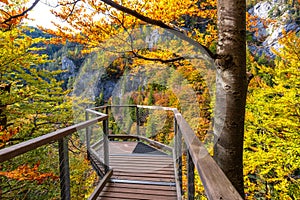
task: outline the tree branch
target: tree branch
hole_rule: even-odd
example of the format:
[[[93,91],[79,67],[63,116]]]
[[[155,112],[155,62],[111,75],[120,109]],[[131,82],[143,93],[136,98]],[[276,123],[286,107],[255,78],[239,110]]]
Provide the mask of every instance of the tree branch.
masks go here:
[[[72,5],[72,8],[69,14],[68,15],[65,20],[67,20],[73,13],[75,9],[76,4],[82,0],[75,0],[74,2],[61,4],[62,6],[71,5]]]
[[[118,4],[110,0],[100,0],[103,2],[118,10],[122,11],[135,17],[141,20],[150,24],[156,25],[162,28],[164,28],[172,30],[173,28],[171,27],[159,20],[155,20],[145,16],[139,13],[134,10],[131,9]]]
[[[2,24],[6,24],[10,21],[17,18],[21,17],[25,15],[37,5],[40,0],[35,0],[35,2],[27,9],[21,13],[16,15],[11,16],[7,19],[0,23]]]
[[[182,39],[188,42],[194,46],[198,48],[201,48],[205,50],[205,54],[206,52],[210,57],[214,59],[215,58],[215,54],[210,51],[207,47],[193,40],[187,36],[183,33],[176,29],[166,24],[159,20],[152,19],[137,12],[136,11],[129,8],[123,6],[111,0],[100,0],[103,2],[120,11],[124,12],[133,16],[147,23],[158,26],[162,28],[164,28],[170,31],[177,36]]]
[[[155,58],[151,58],[143,56],[139,54],[134,51],[131,51],[131,52],[135,57],[150,61],[157,61],[163,63],[167,63],[174,62],[182,60],[186,59],[183,57],[178,57],[165,60],[166,59]]]
[[[254,77],[254,75],[250,72],[246,72],[247,80],[247,82],[248,86],[250,82]]]

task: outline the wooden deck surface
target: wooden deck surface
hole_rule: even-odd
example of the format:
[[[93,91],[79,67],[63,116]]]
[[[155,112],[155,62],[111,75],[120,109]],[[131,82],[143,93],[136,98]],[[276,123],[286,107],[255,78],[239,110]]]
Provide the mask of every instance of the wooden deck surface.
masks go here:
[[[134,153],[137,148],[138,142],[110,142],[110,166],[113,170],[113,175],[109,183],[107,183],[105,187],[97,199],[99,200],[114,199],[126,200],[127,199],[137,199],[141,200],[144,199],[153,200],[157,199],[161,200],[168,199],[172,200],[177,199],[176,187],[175,182],[174,165],[172,157],[166,154],[159,152],[149,152],[149,148],[146,147],[147,153]],[[144,146],[139,146],[138,148],[145,148]]]

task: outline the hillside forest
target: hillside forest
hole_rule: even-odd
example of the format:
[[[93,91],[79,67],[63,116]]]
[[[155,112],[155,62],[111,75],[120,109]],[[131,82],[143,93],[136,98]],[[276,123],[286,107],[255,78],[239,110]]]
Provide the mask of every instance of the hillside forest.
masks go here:
[[[215,91],[215,69],[205,48],[215,53],[218,39],[217,20],[217,0],[180,0],[116,1],[125,7],[136,9],[155,22],[159,21],[181,31],[187,36],[205,47],[196,49],[189,43],[166,31],[160,27],[154,26],[134,16],[116,9],[103,1],[89,0],[58,0],[56,6],[50,7],[53,15],[64,22],[55,24],[55,29],[28,26],[30,6],[43,2],[23,0],[0,0],[0,149],[2,149],[80,122],[85,120],[84,112],[86,108],[107,104],[114,105],[126,104],[153,105],[177,108],[187,120],[199,139],[207,145],[211,154],[209,143],[214,121]],[[299,0],[270,1],[251,0],[247,2],[247,74],[249,74],[244,131],[243,168],[245,199],[280,199],[293,200],[300,199],[300,33]],[[56,153],[58,145],[52,143],[0,164],[0,199],[60,199],[58,157]],[[71,199],[86,199],[92,192],[99,179],[88,161],[83,140],[84,134],[78,132],[69,138],[71,189]],[[158,126],[161,121],[160,113],[155,113],[145,123],[145,136],[160,142],[171,145],[174,134],[172,123],[165,122],[164,126]],[[121,122],[111,118],[109,124],[110,132],[116,134],[134,131],[129,121],[135,120],[133,113],[120,111]],[[200,179],[196,178],[196,199],[206,199]],[[264,18],[257,11],[268,3],[271,7]],[[275,38],[272,30],[280,31]]]

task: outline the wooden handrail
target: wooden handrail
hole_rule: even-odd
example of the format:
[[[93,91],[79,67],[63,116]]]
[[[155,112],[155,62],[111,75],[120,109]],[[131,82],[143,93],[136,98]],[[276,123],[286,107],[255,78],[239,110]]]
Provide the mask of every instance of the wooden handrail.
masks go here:
[[[176,120],[177,125],[181,133],[188,150],[193,162],[199,174],[205,190],[207,197],[212,200],[217,199],[226,199],[233,200],[237,199],[241,200],[242,198],[227,177],[214,160],[210,155],[202,142],[197,137],[194,132],[178,110],[175,108],[156,106],[132,105],[109,105],[107,106],[103,106],[97,109],[109,107],[134,107],[148,109],[163,110],[168,111],[172,111]]]
[[[202,182],[205,189],[206,194],[208,198],[213,200],[218,199],[223,199],[234,200],[236,199],[241,200],[242,198],[229,180],[224,173],[210,155],[205,147],[201,141],[197,137],[194,132],[186,121],[180,113],[176,109],[174,112],[177,122],[178,126],[182,133],[183,138],[186,145],[198,172],[200,176]]]
[[[53,132],[45,135],[40,136],[18,144],[5,148],[0,150],[0,162],[3,162],[10,159],[27,152],[35,149],[46,144],[50,143],[54,141],[57,141],[77,131],[87,127],[98,122],[108,119],[107,115],[102,115],[104,116],[97,117],[84,122],[79,123]]]

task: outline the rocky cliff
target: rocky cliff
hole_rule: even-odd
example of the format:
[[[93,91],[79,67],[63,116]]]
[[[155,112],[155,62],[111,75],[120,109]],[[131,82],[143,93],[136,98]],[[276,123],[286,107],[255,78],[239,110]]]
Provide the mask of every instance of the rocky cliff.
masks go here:
[[[269,57],[274,58],[275,56],[271,49],[273,48],[277,50],[281,47],[278,43],[278,39],[282,36],[284,30],[285,32],[294,31],[299,32],[300,28],[299,23],[300,23],[299,12],[299,5],[290,5],[284,0],[273,0],[269,1],[262,1],[258,3],[253,7],[248,10],[248,13],[253,16],[257,16],[258,22],[255,28],[258,28],[258,32],[252,34],[254,43],[249,43],[249,48],[251,52],[260,56],[264,54]]]

